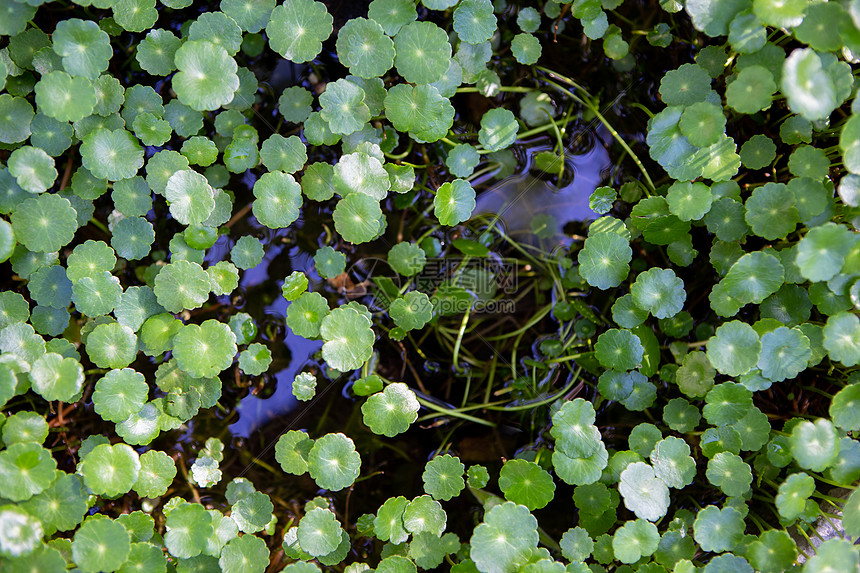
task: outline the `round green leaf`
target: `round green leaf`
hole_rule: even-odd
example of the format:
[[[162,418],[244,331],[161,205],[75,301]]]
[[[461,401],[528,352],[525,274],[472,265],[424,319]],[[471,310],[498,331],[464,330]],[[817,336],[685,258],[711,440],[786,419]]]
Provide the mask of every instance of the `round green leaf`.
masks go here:
[[[656,551],[660,540],[659,533],[655,525],[642,519],[627,522],[613,534],[612,547],[616,558],[623,563],[634,563],[643,557],[649,556]]]
[[[846,366],[853,366],[860,363],[860,318],[855,314],[847,312],[839,312],[828,317],[827,322],[824,327],[824,339],[823,344],[831,359],[840,362]]]
[[[52,35],[53,48],[56,53],[63,58],[63,68],[69,73],[75,76],[82,76],[92,80],[97,78],[99,74],[107,69],[109,61],[113,54],[108,34],[99,28],[97,22],[72,18],[58,23]]]
[[[659,478],[669,487],[681,489],[692,483],[696,473],[695,461],[690,455],[690,448],[684,440],[670,436],[656,443],[650,457],[655,475]]]
[[[82,366],[75,358],[62,356],[52,352],[48,352],[37,359],[33,364],[29,373],[29,377],[33,390],[47,400],[71,401],[80,393],[84,380],[84,372]]]
[[[340,433],[331,433],[323,436],[315,441],[308,455],[308,466],[310,475],[319,487],[332,491],[338,491],[352,485],[359,474],[361,459],[351,439]]]
[[[608,232],[602,232],[589,236],[586,240],[583,248],[578,255],[580,275],[591,285],[603,290],[618,286],[627,276],[629,272],[629,263],[632,258],[632,251],[627,240],[619,234]]]
[[[340,79],[334,82],[327,84],[325,92],[320,96],[319,100],[321,107],[320,116],[327,121],[333,133],[347,135],[359,130],[368,122],[371,116],[368,106],[364,103],[365,93],[363,89],[351,81],[344,79]]]
[[[856,431],[860,430],[860,384],[854,383],[843,388],[833,396],[829,409],[829,413],[835,425],[845,430]]]
[[[844,226],[829,222],[823,225],[812,228],[797,245],[796,263],[803,277],[813,282],[830,280],[840,272],[846,257],[855,241],[852,233]]]
[[[515,58],[520,64],[527,65],[531,65],[537,63],[542,51],[540,41],[534,35],[527,33],[516,34],[511,43],[511,51]]]
[[[308,471],[308,455],[313,445],[314,441],[309,438],[306,433],[300,431],[290,430],[281,436],[275,446],[275,456],[282,469],[287,473],[297,475],[302,475]]]
[[[807,48],[798,48],[793,51],[784,62],[781,84],[781,90],[787,99],[788,105],[791,111],[800,115],[810,121],[826,119],[837,106],[839,102],[836,97],[836,91],[833,81],[825,69],[820,57],[814,50]],[[801,4],[805,6],[805,2],[794,0],[792,4]],[[766,0],[756,0],[762,3]],[[798,18],[795,23],[801,23]]]
[[[308,401],[314,398],[317,381],[314,375],[306,372],[298,374],[293,381],[291,389],[293,394],[299,401]]]
[[[831,466],[838,458],[840,442],[833,424],[830,420],[821,418],[813,422],[805,420],[795,425],[789,438],[792,454],[797,464],[804,469],[820,472]]]
[[[717,552],[730,551],[741,542],[744,530],[744,522],[742,514],[732,507],[720,508],[710,505],[699,511],[693,524],[693,537],[703,550]]]
[[[739,376],[745,374],[755,367],[758,362],[761,349],[761,342],[759,336],[752,327],[745,323],[738,321],[731,321],[720,326],[715,332],[715,336],[708,340],[706,345],[708,358],[716,370],[723,374],[731,376]]]
[[[237,351],[235,335],[228,326],[210,318],[199,325],[192,324],[183,326],[174,337],[173,351],[179,367],[193,377],[198,378],[203,378],[215,376],[223,370],[230,366]]]
[[[480,571],[497,572],[514,571],[526,563],[538,543],[537,521],[526,507],[508,501],[493,507],[485,513],[483,522],[476,527],[470,539],[470,557]]]
[[[780,327],[772,331],[765,333],[761,338],[761,352],[757,365],[764,377],[775,382],[779,382],[796,376],[807,368],[811,355],[811,350],[809,340],[800,330],[795,328]]]
[[[123,524],[100,515],[87,519],[75,534],[71,546],[71,555],[76,565],[83,571],[89,573],[97,573],[101,571],[116,571],[126,560],[131,550],[130,536]]]
[[[629,465],[621,473],[621,479],[618,487],[625,505],[640,518],[655,522],[666,514],[669,504],[669,490],[664,481],[657,477],[653,468],[647,464],[640,461]]]
[[[727,105],[740,113],[753,114],[770,107],[777,88],[773,75],[767,68],[759,65],[751,65],[740,70],[736,78],[726,87],[726,97]]]
[[[647,310],[657,318],[668,318],[677,314],[683,306],[686,296],[683,281],[670,269],[661,269],[653,268],[640,274],[630,288],[631,294],[635,303],[641,308]]]
[[[750,468],[738,455],[728,452],[719,452],[709,460],[706,473],[709,482],[720,488],[727,496],[740,496],[749,491],[753,476]]]
[[[239,87],[238,67],[235,61],[223,47],[206,40],[187,40],[175,52],[175,63],[178,71],[172,78],[173,89],[182,103],[198,111],[214,110],[226,104],[230,103]]]
[[[496,108],[490,110],[484,114],[481,120],[478,136],[479,141],[486,151],[497,151],[511,146],[516,140],[518,132],[519,126],[513,113],[509,110],[502,108]]]
[[[325,555],[334,551],[340,543],[342,529],[335,515],[329,509],[317,508],[309,512],[300,520],[297,533],[299,544],[303,550],[314,556]]]
[[[204,507],[197,503],[184,503],[172,510],[167,516],[165,525],[164,544],[173,556],[186,559],[201,554],[206,546],[206,542],[213,534],[212,520]]]
[[[82,477],[86,486],[97,495],[103,495],[109,497],[114,497],[127,493],[136,482],[141,465],[138,454],[129,446],[122,443],[112,445],[108,444],[99,444],[83,457],[78,470]]]
[[[411,22],[401,27],[395,38],[395,65],[397,70],[407,82],[418,84],[428,84],[440,80],[448,69],[452,53],[451,47],[445,32],[435,24],[431,22],[423,21],[419,22]]]
[[[383,220],[383,216],[379,201],[372,196],[355,192],[343,197],[336,205],[333,215],[336,230],[346,241],[357,244],[370,241],[378,235]]]
[[[137,355],[138,349],[137,337],[129,327],[114,323],[107,323],[96,326],[87,338],[86,350],[91,361],[101,368],[124,368],[133,362]]]
[[[115,130],[103,129],[95,129],[85,136],[80,150],[84,166],[97,178],[115,181],[134,177],[143,165],[144,151],[133,135],[124,129],[120,128]]]
[[[381,76],[392,67],[395,54],[393,41],[385,34],[382,26],[375,21],[362,18],[354,18],[346,23],[338,33],[337,48],[338,55],[343,63],[350,68],[350,73],[363,78],[371,78]]]
[[[266,28],[272,49],[294,63],[303,63],[314,59],[320,52],[322,48],[322,41],[328,38],[332,31],[333,17],[327,12],[324,4],[311,0],[297,0],[286,4],[282,4],[275,7]]]
[[[518,459],[506,461],[499,474],[499,487],[504,494],[506,499],[515,503],[526,506],[531,511],[545,507],[553,498],[555,490],[555,485],[550,475],[534,462]]]
[[[32,442],[20,442],[8,446],[5,450],[0,451],[0,485],[3,489],[3,494],[6,499],[17,502],[26,500],[46,490],[55,479],[56,462],[49,451]]]
[[[376,434],[392,437],[406,431],[417,418],[420,406],[414,393],[405,383],[394,383],[388,385],[382,392],[378,392],[370,396],[361,407],[362,414],[364,423]]]
[[[490,39],[495,31],[497,26],[496,18],[493,12],[493,6],[490,0],[461,0],[454,11],[453,24],[454,29],[462,40],[471,44],[479,44]]]
[[[369,319],[351,307],[344,306],[336,309],[323,318],[320,327],[320,335],[325,341],[322,350],[323,357],[331,367],[344,372],[358,368],[371,357],[375,337]]]
[[[164,452],[156,450],[149,450],[140,455],[140,468],[137,480],[134,485],[134,490],[142,497],[156,498],[165,494],[176,474],[177,470],[174,460]]]
[[[792,521],[804,513],[808,499],[815,490],[815,482],[813,478],[805,473],[802,472],[790,474],[785,481],[779,485],[775,503],[781,517],[786,520]]]
[[[389,314],[396,325],[406,331],[423,328],[425,324],[431,320],[433,312],[433,306],[428,296],[424,293],[416,291],[410,291],[401,298],[393,300],[389,308]]]
[[[179,312],[185,309],[193,309],[199,307],[208,299],[211,285],[209,275],[196,263],[188,261],[180,260],[164,266],[156,276],[153,290],[160,305],[170,312]]]
[[[261,224],[273,229],[286,227],[293,223],[298,217],[301,204],[301,189],[292,176],[286,173],[274,172],[264,174],[258,179],[253,188],[255,199],[253,206],[253,212]]]
[[[424,484],[424,491],[431,495],[434,499],[446,501],[460,494],[465,486],[463,475],[465,467],[458,458],[447,454],[432,458],[426,465],[422,477]]]
[[[467,181],[460,179],[456,179],[452,182],[446,182],[439,187],[434,198],[434,214],[443,225],[452,226],[469,219],[475,207],[475,191]]]
[[[215,207],[214,196],[214,190],[203,175],[191,170],[180,170],[171,175],[166,184],[164,195],[168,202],[171,214],[176,220],[185,225],[200,224],[207,220]]]
[[[631,370],[638,367],[644,355],[644,349],[638,336],[627,330],[615,329],[610,329],[600,335],[595,345],[595,356],[602,366],[616,370]]]
[[[760,304],[768,296],[777,291],[784,281],[784,270],[782,264],[774,255],[760,251],[745,254],[733,264],[720,284],[724,286],[728,294],[742,305],[750,303]]]
[[[286,323],[294,333],[305,338],[315,338],[319,336],[321,322],[329,313],[329,307],[327,301],[318,293],[304,292],[287,307]]]

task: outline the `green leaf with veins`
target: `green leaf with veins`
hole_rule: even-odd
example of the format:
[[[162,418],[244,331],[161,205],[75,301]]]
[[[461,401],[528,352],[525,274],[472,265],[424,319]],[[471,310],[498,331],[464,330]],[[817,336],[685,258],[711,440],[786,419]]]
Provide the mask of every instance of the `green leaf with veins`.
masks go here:
[[[745,203],[746,210],[745,219],[754,233],[769,240],[785,238],[789,233],[793,232],[800,219],[799,213],[795,205],[795,200],[794,196],[785,184],[770,182],[755,189]]]
[[[681,309],[686,298],[683,281],[670,269],[663,269],[653,268],[638,275],[630,289],[634,301],[639,307],[648,311],[657,318],[668,318],[677,314]]]
[[[760,304],[767,297],[777,291],[784,281],[785,271],[778,258],[768,253],[760,251],[745,254],[733,264],[721,282],[728,294],[742,305],[750,303]]]
[[[403,516],[404,528],[414,535],[426,532],[438,537],[440,537],[444,531],[447,523],[447,517],[440,503],[428,495],[422,495],[409,502],[404,511]]]
[[[361,463],[361,459],[355,448],[353,441],[341,433],[329,433],[316,440],[308,454],[308,466],[310,474],[320,488],[336,491],[343,489],[352,485],[358,476]]]
[[[493,6],[491,0],[461,0],[453,12],[453,27],[463,41],[472,44],[479,44],[490,39],[495,31],[497,26],[496,18],[493,12]]]
[[[470,183],[462,179],[456,179],[452,182],[446,182],[439,187],[434,198],[434,214],[442,225],[452,226],[465,221],[469,219],[476,205],[475,192]]]
[[[240,84],[237,73],[238,67],[235,61],[222,46],[203,40],[187,40],[176,50],[175,61],[178,71],[172,78],[173,89],[182,103],[198,111],[215,110],[222,106],[231,102]]]
[[[616,370],[631,370],[638,367],[644,355],[644,349],[638,336],[627,330],[615,329],[609,329],[599,336],[595,345],[595,356],[602,366]]]
[[[371,116],[369,108],[364,102],[365,94],[364,90],[356,84],[345,79],[340,79],[334,82],[327,84],[325,92],[319,98],[321,109],[320,114],[323,119],[327,121],[333,133],[347,135],[359,130],[368,122]]]
[[[368,7],[368,17],[381,25],[387,35],[394,37],[403,26],[417,19],[417,12],[414,2],[410,0],[373,0]]]
[[[470,557],[479,570],[497,572],[517,570],[527,562],[532,552],[537,546],[539,539],[536,520],[526,507],[509,501],[493,507],[485,513],[483,522],[475,528],[469,542],[470,548]]]
[[[860,430],[860,384],[855,383],[844,387],[833,396],[829,409],[829,413],[835,425],[845,430],[856,431]]]
[[[853,366],[860,363],[860,318],[855,314],[848,312],[839,312],[828,317],[823,332],[824,336],[823,345],[831,359],[840,362],[846,366]]]
[[[333,176],[331,181],[336,191],[344,197],[354,193],[364,194],[378,200],[384,199],[391,185],[390,179],[382,164],[381,160],[369,154],[358,151],[343,155],[335,166]]]
[[[669,490],[664,481],[657,477],[653,468],[648,464],[641,462],[636,462],[629,465],[622,471],[618,488],[626,507],[635,513],[637,517],[651,521],[656,521],[666,514],[669,504]]]
[[[184,503],[170,512],[167,516],[165,526],[164,542],[165,546],[173,556],[187,559],[203,553],[207,541],[213,534],[212,519],[203,506],[196,503]]]
[[[710,90],[711,78],[704,69],[696,64],[684,64],[677,69],[667,72],[661,80],[659,91],[664,103],[669,106],[688,106],[705,100]]]
[[[81,570],[88,572],[109,571],[117,571],[126,560],[131,550],[130,535],[123,525],[102,515],[94,515],[87,519],[75,533],[71,546],[71,557]]]
[[[409,534],[405,529],[403,521],[403,514],[409,502],[407,499],[401,496],[388,498],[379,509],[374,520],[373,530],[376,537],[383,541],[390,541],[391,543],[398,544],[405,542],[408,538]]]
[[[551,476],[539,466],[533,462],[520,459],[514,459],[506,462],[499,473],[499,487],[504,494],[506,499],[525,506],[531,511],[545,507],[552,500],[556,488]]]
[[[703,409],[703,414],[708,423],[717,426],[731,425],[737,422],[745,416],[752,407],[752,392],[740,384],[732,382],[724,382],[713,387],[705,397],[706,404]]]
[[[723,324],[716,330],[715,335],[707,341],[706,346],[708,359],[717,371],[728,376],[740,376],[750,371],[758,363],[762,345],[760,338],[753,328],[744,322],[732,321]]]
[[[836,94],[836,88],[830,76],[825,70],[821,57],[811,48],[794,49],[785,61],[781,83],[781,91],[786,97],[789,109],[810,121],[821,120],[827,118],[839,103]]]
[[[107,69],[109,61],[113,54],[108,34],[99,28],[97,22],[73,18],[58,22],[52,36],[53,50],[63,58],[63,68],[69,73],[75,76],[81,76],[92,80],[97,78],[99,74]]]
[[[338,202],[333,213],[335,228],[346,241],[357,244],[370,241],[378,235],[384,219],[380,205],[378,200],[363,193],[351,193]]]
[[[502,108],[496,108],[488,111],[482,116],[478,136],[479,141],[486,151],[498,151],[509,147],[516,141],[518,133],[519,125],[513,113],[509,110]]]
[[[411,22],[401,27],[394,39],[395,43],[395,67],[407,82],[418,84],[428,84],[440,80],[448,69],[452,51],[446,32],[432,22],[420,21],[422,22]]]
[[[616,558],[623,563],[634,563],[643,557],[648,557],[657,550],[660,539],[659,533],[655,525],[643,519],[638,519],[633,521],[629,521],[615,531],[612,541],[612,547]]]
[[[770,107],[773,99],[773,95],[777,90],[777,86],[771,73],[767,68],[759,65],[752,65],[742,69],[734,80],[726,87],[726,95],[727,105],[741,113],[752,114]]]
[[[363,422],[376,434],[392,437],[406,431],[418,417],[419,404],[414,392],[406,385],[402,383],[394,383],[388,385],[382,392],[378,392],[370,396],[361,407]]]
[[[371,78],[381,76],[393,66],[395,54],[393,41],[386,35],[381,25],[372,19],[355,18],[348,21],[339,31],[336,47],[338,55],[343,63],[350,68],[350,73],[363,78]]]
[[[302,475],[308,471],[308,455],[314,443],[314,441],[308,437],[306,433],[301,431],[291,430],[280,436],[275,446],[275,457],[283,470],[287,473],[297,475]]]
[[[320,52],[322,48],[322,42],[330,36],[333,28],[333,18],[327,11],[324,4],[311,0],[295,0],[287,4],[281,4],[275,7],[271,14],[271,18],[266,26],[266,32],[270,40],[270,47],[282,56],[297,64],[313,60]]]
[[[750,467],[738,455],[728,452],[719,452],[709,460],[706,473],[709,482],[717,486],[728,496],[740,496],[749,491],[753,477]]]
[[[102,444],[97,446],[83,457],[79,470],[87,487],[95,494],[110,497],[115,497],[126,493],[131,490],[137,480],[141,465],[138,454],[129,446],[122,443],[112,445]]]
[[[806,420],[799,422],[793,429],[789,439],[792,454],[797,464],[804,469],[820,472],[831,466],[838,458],[840,446],[839,437],[833,424],[830,420],[820,418],[813,422]]]
[[[720,509],[714,505],[710,505],[699,511],[693,524],[693,537],[703,550],[717,552],[733,550],[742,540],[744,529],[744,522],[742,514],[730,506]]]
[[[761,351],[757,365],[764,377],[775,382],[793,378],[806,369],[812,354],[809,339],[797,328],[780,327],[772,331],[765,333],[761,338]]]
[[[424,293],[416,291],[410,291],[402,297],[397,299],[392,302],[389,308],[389,314],[396,325],[406,331],[423,328],[432,318],[433,312],[433,307],[428,296]]]
[[[444,453],[444,455],[433,457],[426,465],[422,477],[424,484],[424,491],[431,495],[434,499],[446,501],[460,494],[465,486],[463,475],[465,467],[458,458]]]
[[[210,318],[199,325],[193,324],[184,325],[174,337],[173,350],[174,355],[180,368],[195,378],[203,378],[215,376],[223,370],[229,367],[237,353],[236,336],[227,325]]]
[[[618,234],[609,232],[602,232],[589,236],[586,240],[583,248],[578,255],[580,274],[591,285],[603,290],[618,286],[627,276],[629,272],[629,263],[632,258],[632,251],[627,240]]]
[[[655,475],[663,481],[669,487],[681,489],[693,482],[696,472],[695,462],[690,455],[690,448],[684,440],[670,436],[657,442],[650,456]]]

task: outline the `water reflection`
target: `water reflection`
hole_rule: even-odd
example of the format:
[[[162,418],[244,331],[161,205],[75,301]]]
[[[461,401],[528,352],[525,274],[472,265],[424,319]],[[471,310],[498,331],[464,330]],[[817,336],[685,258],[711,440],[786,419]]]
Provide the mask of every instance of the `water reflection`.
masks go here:
[[[292,383],[296,376],[310,363],[317,364],[310,358],[323,346],[320,340],[308,340],[295,334],[288,328],[285,328],[283,344],[285,348],[272,354],[289,360],[288,366],[274,373],[276,387],[274,393],[265,399],[251,394],[242,399],[237,407],[239,420],[230,426],[230,431],[235,435],[249,437],[252,433],[268,423],[281,417],[298,407],[298,402],[292,394]],[[253,286],[261,284],[270,279],[269,264],[285,247],[270,244],[263,261],[255,267],[246,271],[242,279],[242,286],[247,292]],[[294,247],[290,253],[292,268],[308,272],[313,265],[310,255]],[[264,314],[277,317],[281,320],[285,320],[287,307],[290,303],[278,295],[272,303],[264,307]]]
[[[264,399],[254,395],[243,398],[237,408],[240,419],[229,427],[233,435],[248,437],[254,432],[268,423],[280,418],[296,408],[300,404],[292,394],[292,383],[296,376],[312,361],[311,357],[322,347],[322,342],[317,340],[308,340],[295,334],[287,327],[284,341],[289,357],[289,366],[275,373],[276,391],[269,397]],[[279,297],[274,303],[266,307],[266,313],[282,317],[286,316],[286,308],[291,303]]]
[[[520,172],[507,178],[478,196],[474,214],[486,213],[497,214],[504,223],[507,233],[521,241],[531,242],[535,230],[549,224],[549,228],[540,231],[539,235],[550,240],[552,244],[569,243],[571,239],[562,231],[566,223],[573,221],[586,221],[595,219],[599,216],[590,209],[588,204],[590,195],[605,179],[605,174],[610,166],[609,156],[603,142],[610,136],[599,129],[596,134],[583,136],[593,140],[584,152],[580,148],[576,155],[568,151],[565,155],[565,170],[573,175],[572,181],[558,188],[552,182],[536,176],[535,158],[539,152],[552,150],[549,144],[536,144],[525,148],[525,166]],[[577,143],[582,148],[583,140]]]

